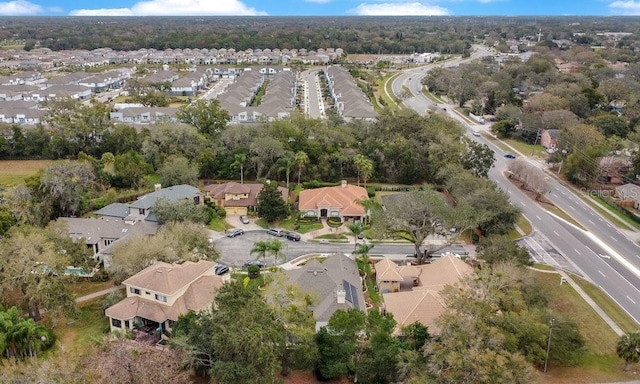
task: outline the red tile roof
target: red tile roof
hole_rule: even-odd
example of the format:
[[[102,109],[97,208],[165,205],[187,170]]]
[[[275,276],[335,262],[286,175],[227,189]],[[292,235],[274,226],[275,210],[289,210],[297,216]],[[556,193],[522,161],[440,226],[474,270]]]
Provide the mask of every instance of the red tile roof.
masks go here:
[[[327,187],[314,189],[304,190],[299,195],[299,211],[312,210],[316,210],[320,208],[338,208],[342,215],[365,215],[364,207],[359,202],[368,199],[368,195],[365,188],[352,185],[345,185],[343,186]]]

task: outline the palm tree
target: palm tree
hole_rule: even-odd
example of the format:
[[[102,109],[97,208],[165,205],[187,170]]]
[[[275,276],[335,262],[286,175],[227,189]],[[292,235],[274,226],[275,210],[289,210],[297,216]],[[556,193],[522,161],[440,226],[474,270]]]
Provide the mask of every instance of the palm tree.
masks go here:
[[[363,243],[363,244],[358,245],[357,249],[354,253],[361,256],[362,258],[363,264],[366,266],[369,262],[369,251],[375,246],[372,244]]]
[[[359,236],[363,234],[364,229],[361,222],[357,221],[359,222],[354,222],[347,225],[347,227],[350,231],[351,233],[354,237],[354,253],[357,247],[357,241]]]
[[[298,151],[295,155],[295,162],[297,163],[298,167],[298,183],[296,184],[300,185],[301,176],[302,170],[306,164],[307,162],[308,164],[309,159],[307,155],[304,151]]]
[[[272,247],[271,241],[263,240],[255,243],[253,247],[250,252],[251,255],[256,254],[258,254],[258,259],[261,255],[262,257],[265,265],[266,267],[266,255],[271,251]],[[263,275],[263,286],[265,282],[264,274]]]
[[[366,159],[362,162],[360,170],[364,185],[365,190],[366,188],[368,179],[369,179],[373,171],[374,167],[374,163],[371,159],[365,158]]]
[[[244,163],[246,162],[247,156],[245,153],[234,154],[234,162],[230,165],[233,167],[239,167],[240,169],[240,176],[241,184],[243,184],[244,178]]]
[[[280,165],[277,170],[278,173],[285,173],[286,177],[286,184],[288,190],[289,188],[290,180],[290,176],[291,170],[295,164],[294,161],[291,157],[287,156],[279,159],[278,160],[278,164]]]
[[[617,344],[616,348],[616,352],[619,357],[625,360],[625,365],[624,370],[628,371],[632,363],[636,363],[640,362],[640,332],[631,332],[621,336]]]
[[[360,177],[363,164],[368,160],[365,156],[361,154],[356,154],[353,159],[353,163],[356,169],[357,173],[357,184],[359,187],[360,183]]]
[[[279,258],[281,256],[282,246],[283,245],[281,241],[277,239],[275,239],[269,242],[269,252],[273,254],[274,256],[274,265],[276,265]],[[286,256],[283,253],[282,256],[285,256],[284,258],[286,261]]]

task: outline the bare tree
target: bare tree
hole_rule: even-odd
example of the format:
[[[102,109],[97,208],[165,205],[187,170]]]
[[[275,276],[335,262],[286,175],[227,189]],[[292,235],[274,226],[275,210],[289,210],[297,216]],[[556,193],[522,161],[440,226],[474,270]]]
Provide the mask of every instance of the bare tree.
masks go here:
[[[546,177],[541,170],[519,159],[515,159],[509,166],[508,170],[510,173],[510,177],[520,182],[522,188],[529,190],[536,193],[536,198],[537,200],[551,191],[551,185],[547,182]]]

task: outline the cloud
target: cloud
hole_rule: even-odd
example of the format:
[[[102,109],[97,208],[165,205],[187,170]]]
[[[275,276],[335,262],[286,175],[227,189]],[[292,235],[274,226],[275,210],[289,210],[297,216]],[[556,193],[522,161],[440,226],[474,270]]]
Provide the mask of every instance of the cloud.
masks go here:
[[[266,12],[258,11],[254,8],[247,6],[239,0],[149,0],[147,1],[139,1],[130,8],[111,8],[89,9],[80,9],[71,11],[69,15],[76,16],[212,16],[216,15],[225,16],[239,16],[266,15]]]
[[[349,13],[365,16],[403,16],[407,15],[418,16],[435,16],[448,15],[451,13],[444,7],[434,6],[419,2],[387,2],[385,3],[361,3],[355,8],[349,10]]]
[[[626,15],[640,15],[640,2],[632,0],[626,1],[615,1],[609,4],[609,7]]]
[[[39,5],[30,2],[25,0],[15,0],[17,1],[4,2],[0,2],[0,16],[15,16],[34,15],[43,12],[43,8]]]
[[[331,2],[333,0],[304,0],[305,2],[321,4],[326,4]]]

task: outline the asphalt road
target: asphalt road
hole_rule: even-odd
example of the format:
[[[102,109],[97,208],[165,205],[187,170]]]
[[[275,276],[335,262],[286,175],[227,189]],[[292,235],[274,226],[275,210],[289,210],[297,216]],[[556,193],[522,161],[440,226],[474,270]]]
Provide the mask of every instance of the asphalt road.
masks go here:
[[[305,84],[304,98],[305,110],[310,118],[316,119],[324,117],[324,109],[320,84],[317,70],[309,70],[302,72],[301,77]]]
[[[246,231],[245,234],[232,238],[224,237],[216,239],[214,243],[222,256],[219,261],[223,264],[234,267],[241,267],[246,261],[255,259],[262,256],[257,254],[250,255],[250,252],[256,242],[263,240],[274,240],[276,237],[269,235],[263,230],[258,230],[254,231]],[[283,243],[282,254],[277,263],[280,264],[306,254],[340,253],[351,254],[354,250],[354,245],[347,243],[324,243],[300,241],[296,242],[282,237],[278,239]],[[370,256],[380,254],[395,256],[404,255],[411,255],[415,252],[413,244],[386,244],[376,243],[370,252]],[[274,256],[268,255],[266,258],[266,264],[270,266],[275,264]]]
[[[508,193],[512,203],[520,208],[524,216],[531,222],[535,232],[533,236],[520,242],[532,252],[534,258],[575,272],[590,280],[597,285],[623,308],[636,322],[640,323],[640,273],[638,269],[640,265],[640,247],[605,220],[589,206],[553,178],[548,179],[553,191],[549,197],[551,201],[581,223],[589,231],[584,231],[566,223],[550,214],[512,184],[502,174],[510,160],[504,158],[505,152],[483,137],[471,136],[472,129],[487,129],[479,125],[470,125],[453,111],[453,106],[439,105],[440,111],[447,107],[447,114],[461,123],[473,139],[488,145],[496,154],[496,163],[489,176],[500,188]],[[406,71],[395,79],[392,88],[395,94],[402,94],[403,84],[413,91],[420,88],[420,80],[428,70],[442,64],[432,64],[425,67]],[[403,103],[421,115],[426,115],[428,107],[435,108],[434,103],[421,94],[415,94]],[[471,57],[476,58],[489,53],[488,49],[478,49]],[[443,64],[447,66],[458,65],[463,60],[454,60]],[[543,164],[533,161],[532,164],[543,168]]]

